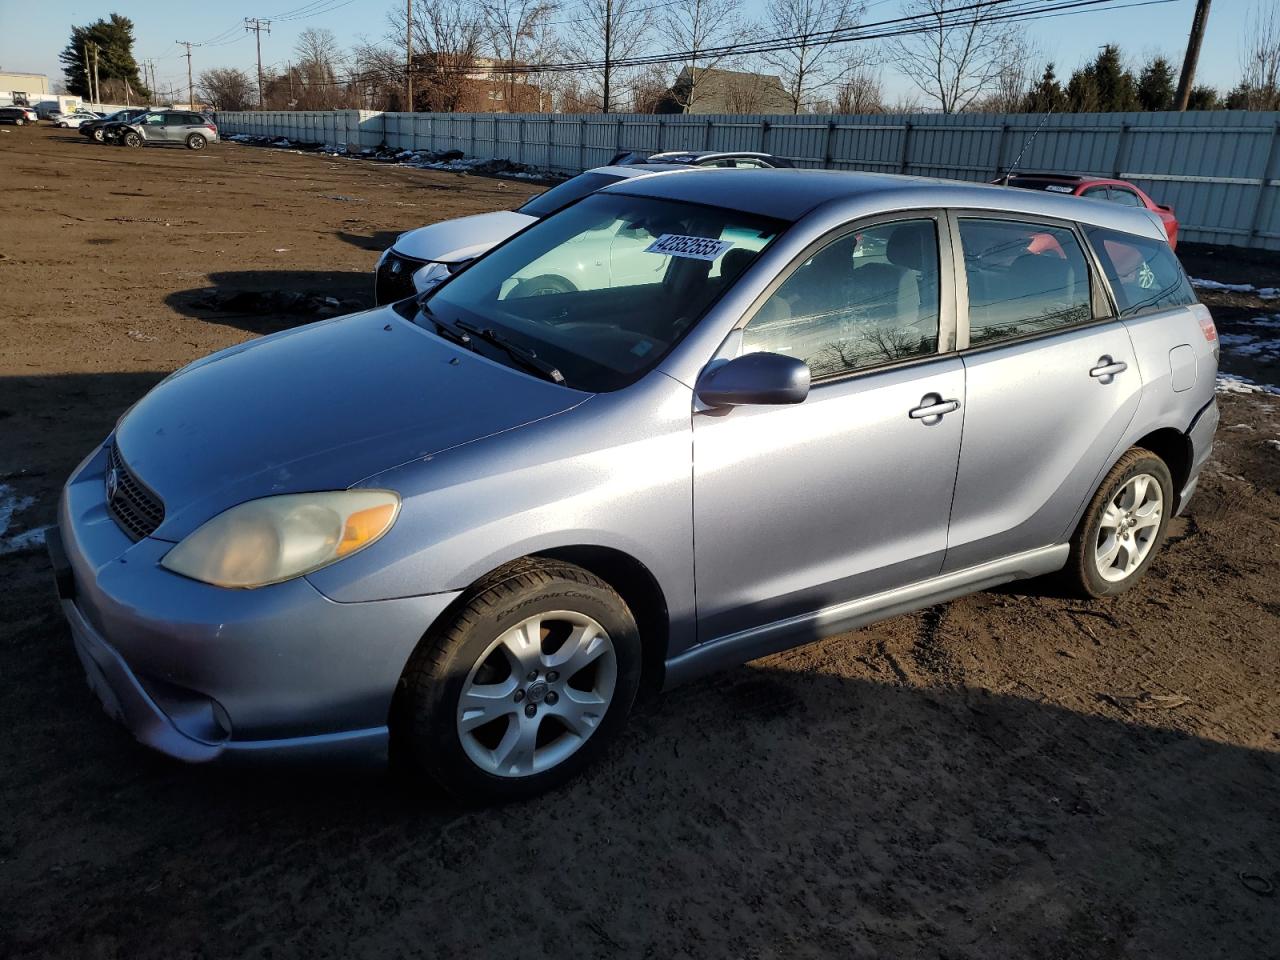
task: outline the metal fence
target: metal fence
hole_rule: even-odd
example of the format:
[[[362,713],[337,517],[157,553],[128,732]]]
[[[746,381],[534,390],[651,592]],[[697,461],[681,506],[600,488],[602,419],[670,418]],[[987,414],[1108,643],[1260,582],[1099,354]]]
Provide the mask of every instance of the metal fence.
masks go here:
[[[1158,201],[1176,209],[1185,241],[1280,250],[1280,113],[1232,111],[1042,115],[940,114],[850,116],[481,114],[386,113],[348,110],[327,112],[233,112],[218,115],[222,133],[270,136],[358,149],[382,146],[418,150],[458,150],[469,156],[507,159],[551,171],[574,173],[606,163],[618,150],[759,150],[790,158],[800,166],[863,170],[971,180],[992,179],[1020,158],[1019,169],[1067,171],[1120,177],[1135,182]]]

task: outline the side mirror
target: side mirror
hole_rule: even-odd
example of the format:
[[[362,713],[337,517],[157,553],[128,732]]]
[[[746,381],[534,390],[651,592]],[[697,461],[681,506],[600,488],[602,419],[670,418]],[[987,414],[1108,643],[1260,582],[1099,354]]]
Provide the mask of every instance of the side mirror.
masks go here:
[[[806,400],[811,384],[811,372],[805,361],[775,353],[751,353],[734,359],[708,370],[700,377],[696,390],[698,398],[711,407],[726,407],[744,405],[796,404]]]

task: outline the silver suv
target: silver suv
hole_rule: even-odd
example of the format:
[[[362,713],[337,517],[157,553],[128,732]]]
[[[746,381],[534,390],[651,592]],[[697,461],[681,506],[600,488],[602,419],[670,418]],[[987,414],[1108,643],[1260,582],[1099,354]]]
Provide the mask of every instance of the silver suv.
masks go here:
[[[115,142],[126,147],[137,148],[145,144],[169,144],[182,145],[192,150],[201,150],[209,143],[218,141],[218,129],[211,119],[193,111],[166,110],[150,112],[119,125],[119,129],[108,132]]]
[[[619,735],[638,693],[1006,581],[1058,572],[1084,596],[1110,596],[1132,587],[1153,562],[1172,516],[1187,506],[1215,431],[1216,332],[1153,216],[1139,209],[1007,188],[838,172],[708,170],[623,180],[531,225],[419,298],[244,343],[178,371],[136,404],[67,482],[50,547],[65,611],[92,687],[143,743],[185,760],[345,751],[387,754],[467,798],[528,796],[573,775]],[[600,272],[581,255],[597,235],[622,236],[648,268]]]

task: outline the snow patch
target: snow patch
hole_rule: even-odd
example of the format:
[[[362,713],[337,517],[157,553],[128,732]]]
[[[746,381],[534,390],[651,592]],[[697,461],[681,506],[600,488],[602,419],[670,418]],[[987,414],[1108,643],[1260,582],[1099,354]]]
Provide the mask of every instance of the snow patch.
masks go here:
[[[1216,392],[1226,394],[1267,394],[1280,396],[1280,387],[1268,384],[1260,384],[1247,378],[1238,375],[1220,372],[1217,377]]]
[[[0,484],[0,555],[18,552],[44,544],[47,527],[34,528],[12,535],[8,535],[14,516],[31,507],[35,502],[34,496],[19,497],[9,485]]]

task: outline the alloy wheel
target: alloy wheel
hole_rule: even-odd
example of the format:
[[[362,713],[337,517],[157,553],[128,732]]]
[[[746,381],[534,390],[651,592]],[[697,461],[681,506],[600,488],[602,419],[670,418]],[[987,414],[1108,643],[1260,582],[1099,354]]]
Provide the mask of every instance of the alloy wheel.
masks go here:
[[[1158,480],[1149,474],[1142,473],[1130,478],[1119,490],[1107,505],[1100,522],[1094,554],[1094,560],[1098,574],[1106,581],[1114,583],[1124,580],[1133,574],[1150,554],[1159,533],[1164,507],[1163,491]]]
[[[617,657],[612,640],[602,626],[589,616],[569,610],[532,615],[504,632],[489,645],[468,674],[457,705],[457,732],[466,755],[478,768],[494,776],[509,778],[525,777],[551,769],[576,752],[598,728],[608,710],[617,683]]]

